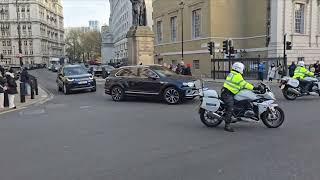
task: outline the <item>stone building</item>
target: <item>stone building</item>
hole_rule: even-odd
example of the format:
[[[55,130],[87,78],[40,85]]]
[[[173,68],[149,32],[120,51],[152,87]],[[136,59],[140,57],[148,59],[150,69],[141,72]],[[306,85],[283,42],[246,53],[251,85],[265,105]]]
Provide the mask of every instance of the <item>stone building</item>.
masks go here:
[[[102,42],[101,51],[102,63],[107,63],[111,62],[111,61],[113,57],[113,38],[109,28],[109,26],[102,26],[101,28],[101,32]]]
[[[16,7],[16,0],[0,0],[0,50],[4,57],[3,63],[10,64],[19,64],[19,60],[18,56],[19,52],[18,40],[17,21],[19,19],[21,26],[22,50],[23,62],[26,64],[34,64],[47,63],[51,57],[55,57],[59,58],[63,56],[64,52],[64,26],[63,9],[61,4],[61,0],[19,0]],[[17,18],[17,10],[18,12],[18,18]]]
[[[186,64],[192,64],[194,74],[200,74],[210,76],[211,66],[209,52],[207,46],[208,41],[214,41],[216,44],[216,58],[226,58],[222,51],[222,41],[230,39],[238,53],[234,56],[246,58],[255,57],[283,57],[283,35],[287,32],[287,40],[293,42],[293,50],[288,51],[288,61],[295,61],[299,59],[305,59],[308,63],[312,63],[320,57],[319,38],[319,26],[320,8],[318,0],[214,0],[185,0],[182,4],[180,0],[153,0],[153,16],[154,24],[153,28],[156,35],[155,48],[155,61],[159,63],[163,62],[177,64],[182,60],[182,20],[183,22],[183,39],[184,55],[183,59]]]
[[[113,41],[113,47],[114,45],[112,59],[115,61],[127,61],[128,59],[128,51],[127,44],[128,42],[126,37],[127,33],[132,25],[132,5],[130,1],[131,0],[109,0],[110,4],[110,11],[109,26]],[[152,0],[145,0],[147,12],[147,22],[148,26],[152,27],[153,22],[152,17]]]

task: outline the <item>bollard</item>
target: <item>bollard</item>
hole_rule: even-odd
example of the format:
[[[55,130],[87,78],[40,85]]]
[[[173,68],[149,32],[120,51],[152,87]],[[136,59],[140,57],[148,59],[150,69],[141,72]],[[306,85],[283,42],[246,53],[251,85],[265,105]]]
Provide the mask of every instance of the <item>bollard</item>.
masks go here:
[[[8,93],[5,92],[4,95],[4,107],[9,107],[9,102]]]
[[[35,99],[34,86],[34,80],[33,77],[30,81],[31,91],[31,99]]]
[[[25,103],[26,102],[25,95],[25,83],[21,82],[20,83],[20,101],[21,103]]]
[[[38,83],[36,78],[34,78],[35,88],[35,94],[38,95],[39,95],[38,87]]]

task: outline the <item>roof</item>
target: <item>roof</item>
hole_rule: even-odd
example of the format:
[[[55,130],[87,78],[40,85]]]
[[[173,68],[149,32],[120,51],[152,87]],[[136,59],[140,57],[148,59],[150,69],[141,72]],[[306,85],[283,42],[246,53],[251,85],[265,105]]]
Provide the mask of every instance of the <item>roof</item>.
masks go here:
[[[155,64],[151,65],[137,65],[125,66],[119,67],[122,68],[127,68],[140,67],[148,67],[161,66],[161,67],[163,66],[158,64]]]
[[[68,68],[71,67],[83,67],[79,64],[74,64],[76,65],[69,64],[67,65],[62,66],[65,68],[68,67]]]

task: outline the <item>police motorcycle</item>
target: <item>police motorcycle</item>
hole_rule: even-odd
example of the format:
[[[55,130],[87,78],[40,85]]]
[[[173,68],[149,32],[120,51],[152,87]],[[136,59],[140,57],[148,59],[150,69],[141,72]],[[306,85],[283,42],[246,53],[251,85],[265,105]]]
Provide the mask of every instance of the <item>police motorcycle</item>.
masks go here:
[[[235,99],[235,103],[232,120],[232,123],[242,122],[258,122],[261,120],[266,127],[271,128],[276,128],[280,127],[283,123],[285,119],[284,111],[275,103],[275,97],[271,90],[266,84],[260,83],[259,85],[261,90],[257,91],[243,90],[238,93],[234,98]],[[201,101],[199,109],[200,118],[202,123],[208,127],[216,127],[220,125],[224,119],[226,113],[226,109],[223,101],[219,97],[217,91],[203,87],[203,83],[201,80],[196,87],[198,86],[200,99]]]
[[[280,83],[280,87],[284,96],[287,100],[294,100],[299,97],[306,96],[320,96],[320,83],[319,78],[313,77],[306,77],[304,80],[312,83],[309,90],[309,94],[307,94],[303,93],[303,90],[300,84],[299,80],[288,77],[285,77],[281,79]]]

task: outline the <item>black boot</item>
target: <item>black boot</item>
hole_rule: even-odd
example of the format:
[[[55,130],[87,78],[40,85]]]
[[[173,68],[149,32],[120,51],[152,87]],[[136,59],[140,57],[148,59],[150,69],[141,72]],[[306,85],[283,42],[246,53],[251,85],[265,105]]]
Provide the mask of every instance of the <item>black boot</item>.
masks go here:
[[[233,128],[231,127],[229,123],[226,123],[225,126],[224,130],[228,132],[235,132]]]

